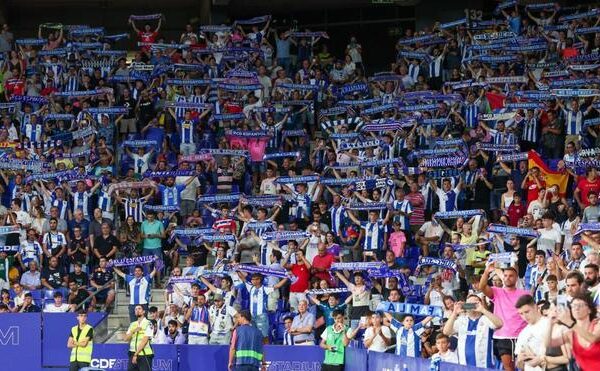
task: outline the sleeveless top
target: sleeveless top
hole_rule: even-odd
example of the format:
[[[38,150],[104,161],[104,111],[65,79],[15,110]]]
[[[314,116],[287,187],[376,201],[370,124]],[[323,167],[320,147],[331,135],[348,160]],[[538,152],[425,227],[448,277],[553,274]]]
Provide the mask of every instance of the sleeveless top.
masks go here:
[[[600,342],[594,343],[587,347],[583,347],[579,342],[578,337],[576,332],[573,332],[573,348],[572,346],[573,355],[579,367],[580,371],[585,371],[598,370],[600,367],[600,357],[598,356],[600,353]],[[590,330],[594,330],[593,329],[598,322],[593,322]]]
[[[506,196],[504,198],[504,205],[507,209],[512,203],[514,198],[514,195],[510,197]]]

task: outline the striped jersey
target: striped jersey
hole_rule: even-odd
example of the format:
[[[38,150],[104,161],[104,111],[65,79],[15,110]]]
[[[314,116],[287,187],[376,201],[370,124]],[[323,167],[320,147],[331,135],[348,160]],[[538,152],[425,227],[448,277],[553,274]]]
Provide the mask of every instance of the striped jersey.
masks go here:
[[[361,228],[365,229],[364,250],[369,251],[381,250],[383,247],[386,229],[385,225],[381,219],[379,219],[375,222],[361,222]]]
[[[138,278],[132,275],[126,275],[126,281],[129,287],[130,291],[130,305],[149,304],[150,299],[151,295],[152,279],[150,275],[143,276]]]
[[[525,141],[533,143],[537,143],[538,139],[538,122],[537,118],[527,119],[523,120],[522,134],[521,139]]]
[[[421,342],[420,335],[424,332],[423,325],[420,323],[415,324],[411,329],[406,329],[401,322],[393,318],[391,322],[391,327],[396,333],[396,350],[395,354],[404,357],[421,357]]]
[[[337,236],[339,232],[342,228],[347,218],[347,213],[343,205],[335,206],[335,205],[330,208],[331,220],[331,230],[333,234]]]
[[[83,192],[75,192],[72,194],[73,200],[73,212],[78,209],[82,211],[85,218],[89,220],[89,200],[92,195],[92,193],[88,191]]]
[[[410,225],[410,216],[412,213],[412,207],[408,199],[401,200],[403,201],[397,200],[393,201],[392,206],[393,204],[393,209],[404,213],[406,215],[394,215],[394,221],[399,221],[402,230],[408,230]]]
[[[271,287],[266,287],[262,286],[258,288],[246,282],[245,284],[248,291],[250,295],[250,311],[253,316],[265,314],[267,313],[268,296],[275,290]]]
[[[494,364],[492,335],[495,327],[489,319],[483,315],[476,319],[472,319],[465,315],[461,315],[454,322],[453,332],[457,334],[458,340],[456,352],[460,363],[458,364],[484,368],[492,368]]]
[[[582,130],[583,114],[582,110],[575,111],[568,109],[564,109],[562,110],[564,117],[565,121],[566,133],[568,135],[580,135]]]
[[[131,216],[135,221],[135,222],[139,223],[143,222],[143,208],[146,202],[143,198],[124,198],[124,205],[125,217],[126,219]]]

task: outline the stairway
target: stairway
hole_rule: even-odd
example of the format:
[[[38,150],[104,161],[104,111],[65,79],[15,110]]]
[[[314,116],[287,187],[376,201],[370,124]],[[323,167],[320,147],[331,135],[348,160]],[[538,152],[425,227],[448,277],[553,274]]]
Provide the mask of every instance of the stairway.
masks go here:
[[[109,338],[104,342],[109,343],[124,343],[122,339],[130,323],[128,308],[130,299],[126,294],[126,290],[123,288],[119,288],[117,292],[116,304],[112,314],[108,315],[108,332]],[[151,289],[151,299],[149,307],[156,306],[159,311],[165,310],[164,289]]]

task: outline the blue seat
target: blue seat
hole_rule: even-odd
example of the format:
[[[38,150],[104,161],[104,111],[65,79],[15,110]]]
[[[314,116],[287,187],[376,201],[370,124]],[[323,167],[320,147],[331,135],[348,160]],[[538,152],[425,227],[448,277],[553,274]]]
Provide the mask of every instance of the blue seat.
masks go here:
[[[411,246],[407,248],[406,257],[407,259],[414,258],[418,258],[420,254],[420,248],[417,246]]]
[[[53,296],[55,291],[53,290],[44,290],[44,297],[45,299],[49,299],[53,300]]]
[[[30,291],[33,300],[38,300],[38,301],[42,299],[43,297],[43,290],[34,290]]]

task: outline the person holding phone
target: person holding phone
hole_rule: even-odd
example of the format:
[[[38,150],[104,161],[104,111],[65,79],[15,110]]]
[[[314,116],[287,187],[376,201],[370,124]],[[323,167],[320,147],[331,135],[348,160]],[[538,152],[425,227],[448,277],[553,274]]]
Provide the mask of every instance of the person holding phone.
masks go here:
[[[349,344],[350,340],[354,338],[360,329],[365,327],[365,324],[358,326],[354,329],[351,329],[346,326],[344,322],[345,317],[343,310],[334,310],[332,316],[334,319],[334,323],[326,328],[324,332],[321,335],[320,347],[325,350],[325,357],[321,369],[323,371],[341,371],[344,369],[345,351],[346,346]]]
[[[600,330],[597,317],[597,309],[591,296],[587,293],[579,293],[573,296],[570,306],[570,310],[566,310],[559,308],[556,315],[551,318],[547,325],[547,329],[544,335],[546,340],[545,347],[556,347],[566,344],[570,344],[572,348],[572,354],[579,369],[583,371],[599,369],[600,365]],[[563,329],[563,331],[553,331],[558,324],[567,326],[570,329]]]
[[[543,371],[546,367],[546,362],[544,358],[546,351],[545,331],[548,327],[549,318],[543,317],[536,304],[532,295],[523,295],[517,301],[515,305],[521,318],[527,322],[527,326],[520,332],[515,345],[514,353],[516,356],[516,364],[519,369],[526,371]]]

